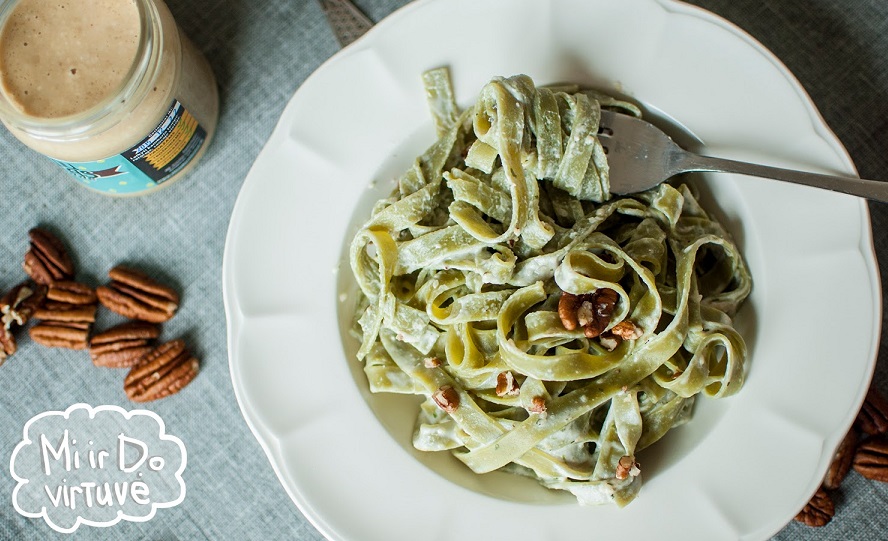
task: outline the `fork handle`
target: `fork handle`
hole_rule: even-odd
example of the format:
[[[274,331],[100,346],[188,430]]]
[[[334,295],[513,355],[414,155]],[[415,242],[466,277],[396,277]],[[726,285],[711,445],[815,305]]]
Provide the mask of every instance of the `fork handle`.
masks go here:
[[[888,202],[888,182],[806,172],[756,164],[721,158],[698,155],[686,151],[677,165],[684,172],[726,172],[772,179],[819,188],[835,191],[882,202]]]

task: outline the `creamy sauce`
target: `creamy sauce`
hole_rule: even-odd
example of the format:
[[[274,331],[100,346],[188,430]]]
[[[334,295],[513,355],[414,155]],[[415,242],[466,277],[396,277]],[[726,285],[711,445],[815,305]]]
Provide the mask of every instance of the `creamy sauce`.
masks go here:
[[[0,33],[0,88],[10,102],[23,113],[36,118],[58,118],[88,110],[115,94],[127,77],[137,53],[140,37],[140,15],[133,0],[80,0],[74,1],[22,0],[14,9]]]

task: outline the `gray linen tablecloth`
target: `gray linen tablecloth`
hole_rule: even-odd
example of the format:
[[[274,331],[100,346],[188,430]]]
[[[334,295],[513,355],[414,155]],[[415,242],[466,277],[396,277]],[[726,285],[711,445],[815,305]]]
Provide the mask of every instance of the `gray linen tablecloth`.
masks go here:
[[[184,336],[201,359],[202,372],[182,394],[146,406],[164,419],[168,431],[182,439],[188,451],[186,500],[143,523],[122,522],[110,528],[79,527],[71,539],[322,539],[289,499],[242,418],[230,385],[221,284],[221,263],[228,220],[242,182],[291,95],[320,64],[339,49],[315,0],[168,0],[182,28],[204,52],[217,73],[223,109],[215,141],[198,169],[184,180],[149,197],[122,200],[102,197],[77,186],[50,162],[34,154],[2,130],[0,134],[0,255],[0,288],[7,289],[22,279],[21,262],[30,228],[41,224],[61,234],[74,251],[81,279],[95,285],[105,282],[105,272],[120,261],[134,264],[175,285],[184,295],[179,314],[164,327],[164,338]],[[753,35],[778,56],[800,80],[854,160],[863,178],[888,178],[888,3],[883,0],[694,0],[697,4],[729,19]],[[7,464],[25,423],[34,415],[78,403],[115,404],[133,410],[123,393],[120,371],[94,368],[83,352],[49,350],[24,339],[20,350],[0,370],[0,465]],[[844,485],[836,517],[829,526],[816,530],[791,522],[775,539],[808,540],[888,539],[888,518],[883,510],[888,497],[888,485],[869,481],[852,472]],[[64,537],[38,519],[23,518],[10,504],[14,482],[8,472],[0,477],[0,539],[54,539]],[[888,268],[888,205],[870,204],[876,247],[882,269]],[[376,22],[407,2],[403,0],[357,0],[359,7]],[[874,384],[888,393],[888,349],[881,347]],[[835,314],[836,360],[841,363],[841,326],[855,323],[855,314]],[[823,295],[842,295],[827,285]],[[774,475],[780,475],[780,464],[773,464]]]

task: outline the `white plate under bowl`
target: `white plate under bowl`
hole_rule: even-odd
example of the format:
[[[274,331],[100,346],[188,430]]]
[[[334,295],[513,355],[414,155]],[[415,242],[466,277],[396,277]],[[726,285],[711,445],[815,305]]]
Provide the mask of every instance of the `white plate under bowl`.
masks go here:
[[[754,278],[754,292],[736,322],[749,344],[748,382],[738,395],[721,401],[700,401],[693,422],[674,431],[642,458],[645,483],[638,498],[624,509],[588,507],[505,474],[475,476],[443,454],[420,454],[409,447],[415,413],[409,398],[371,395],[346,333],[355,291],[343,249],[375,199],[389,193],[393,179],[435,138],[419,75],[431,67],[450,66],[459,103],[468,106],[491,76],[526,73],[540,83],[572,81],[631,96],[677,119],[701,138],[708,153],[810,170],[854,174],[853,164],[796,80],[772,54],[733,25],[701,9],[671,0],[423,0],[402,8],[321,67],[298,89],[245,181],[231,218],[222,267],[232,382],[243,413],[289,495],[311,522],[329,539],[364,541],[495,539],[546,541],[582,539],[766,539],[790,520],[818,486],[835,447],[851,423],[868,387],[875,361],[881,314],[879,283],[865,202],[857,198],[759,179],[717,174],[704,180],[704,190],[741,245]]]

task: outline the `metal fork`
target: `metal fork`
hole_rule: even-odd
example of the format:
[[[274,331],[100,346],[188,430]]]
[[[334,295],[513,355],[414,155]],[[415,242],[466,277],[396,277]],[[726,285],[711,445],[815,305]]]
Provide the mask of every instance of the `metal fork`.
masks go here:
[[[805,172],[714,157],[703,156],[683,149],[661,130],[649,122],[628,115],[602,110],[599,134],[599,138],[606,151],[610,168],[610,188],[613,193],[624,194],[639,192],[653,187],[680,173],[689,172],[725,172],[778,180],[840,192],[882,202],[888,202],[888,182]]]
[[[373,22],[365,15],[349,0],[318,0],[328,20],[330,26],[341,47],[345,47],[360,37],[373,26]]]

